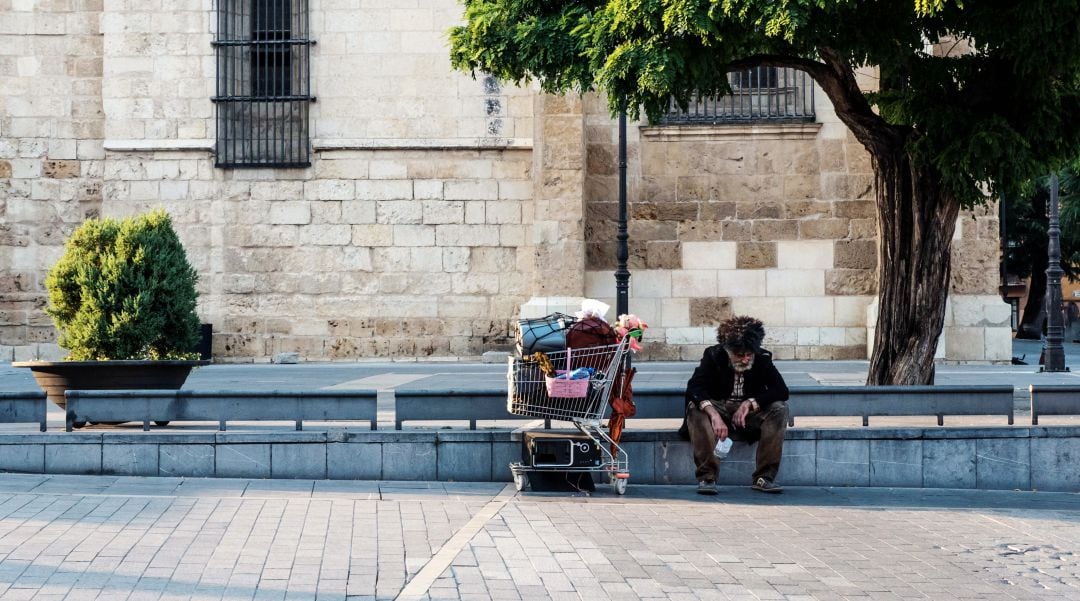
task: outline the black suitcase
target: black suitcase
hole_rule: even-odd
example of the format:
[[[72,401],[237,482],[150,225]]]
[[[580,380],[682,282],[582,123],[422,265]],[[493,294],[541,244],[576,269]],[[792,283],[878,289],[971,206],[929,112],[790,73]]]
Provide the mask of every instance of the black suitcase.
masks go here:
[[[544,468],[594,468],[600,466],[603,460],[600,446],[586,435],[561,432],[540,432],[532,431],[523,433],[522,444],[522,461],[525,466]]]

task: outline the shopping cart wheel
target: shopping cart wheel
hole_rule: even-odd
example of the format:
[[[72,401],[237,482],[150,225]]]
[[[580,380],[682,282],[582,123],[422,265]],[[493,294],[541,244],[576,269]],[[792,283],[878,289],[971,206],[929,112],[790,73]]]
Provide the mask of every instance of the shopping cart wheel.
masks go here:
[[[627,488],[628,482],[628,478],[614,477],[612,483],[613,488],[614,492],[618,495],[625,495]]]
[[[528,478],[526,474],[522,473],[514,473],[514,483],[517,491],[522,491],[528,484]]]

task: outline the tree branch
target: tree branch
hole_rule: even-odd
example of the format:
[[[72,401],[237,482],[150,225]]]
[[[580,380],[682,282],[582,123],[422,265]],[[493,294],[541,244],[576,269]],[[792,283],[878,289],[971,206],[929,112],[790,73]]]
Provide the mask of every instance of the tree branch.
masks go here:
[[[819,47],[816,51],[823,60],[819,61],[786,55],[760,54],[733,61],[729,65],[730,69],[737,70],[760,66],[797,68],[808,73],[821,87],[832,103],[839,118],[849,127],[860,142],[873,154],[890,149],[894,151],[903,142],[906,135],[903,131],[889,124],[875,112],[858,86],[852,67],[835,51],[827,47]]]

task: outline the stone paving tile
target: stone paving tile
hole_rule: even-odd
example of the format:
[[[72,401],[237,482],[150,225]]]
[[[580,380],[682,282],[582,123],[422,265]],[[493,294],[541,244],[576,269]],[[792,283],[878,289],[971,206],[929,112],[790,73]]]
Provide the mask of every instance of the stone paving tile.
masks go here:
[[[465,600],[658,599],[690,600],[1057,599],[1080,599],[1080,495],[968,491],[793,488],[780,497],[754,495],[744,488],[727,488],[716,498],[699,497],[684,487],[634,487],[627,497],[526,493],[508,502],[461,547],[441,575],[431,572],[421,598]],[[0,475],[0,599],[224,601],[242,599],[391,600],[503,487],[496,484],[222,480]]]

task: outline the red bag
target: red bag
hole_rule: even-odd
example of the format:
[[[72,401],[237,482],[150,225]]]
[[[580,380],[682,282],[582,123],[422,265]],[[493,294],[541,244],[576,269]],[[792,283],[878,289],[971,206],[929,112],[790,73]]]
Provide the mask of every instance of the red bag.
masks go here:
[[[613,328],[605,321],[597,317],[588,317],[577,321],[570,327],[566,334],[566,341],[567,347],[575,349],[607,345],[613,345],[617,343],[617,335]]]

